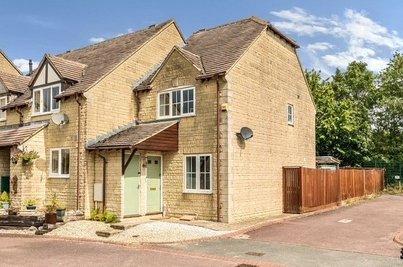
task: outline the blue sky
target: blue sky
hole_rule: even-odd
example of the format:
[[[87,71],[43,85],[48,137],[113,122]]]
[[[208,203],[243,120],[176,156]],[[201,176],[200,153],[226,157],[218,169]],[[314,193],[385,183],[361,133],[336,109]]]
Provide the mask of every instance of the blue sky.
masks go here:
[[[336,1],[304,0],[215,0],[194,1],[188,0],[152,1],[116,0],[112,1],[100,0],[39,0],[35,1],[23,0],[2,0],[0,6],[0,48],[25,72],[27,68],[27,59],[33,59],[35,63],[39,62],[45,53],[55,54],[88,45],[92,43],[144,28],[156,23],[172,18],[176,20],[186,38],[199,29],[212,27],[255,15],[269,21],[297,42],[302,47],[298,50],[304,68],[321,70],[325,75],[333,74],[335,67],[343,68],[353,60],[365,61],[371,70],[378,71],[384,68],[394,52],[403,50],[403,24],[401,19],[403,12],[403,1],[399,0],[380,1],[376,0],[340,0]]]

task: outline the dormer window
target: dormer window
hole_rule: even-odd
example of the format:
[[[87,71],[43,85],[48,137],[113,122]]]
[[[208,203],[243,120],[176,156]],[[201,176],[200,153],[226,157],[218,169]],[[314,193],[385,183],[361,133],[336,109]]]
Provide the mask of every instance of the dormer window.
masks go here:
[[[60,109],[60,104],[54,97],[60,93],[60,86],[59,84],[57,85],[49,86],[38,88],[33,89],[33,115],[41,115],[53,113],[58,112]]]

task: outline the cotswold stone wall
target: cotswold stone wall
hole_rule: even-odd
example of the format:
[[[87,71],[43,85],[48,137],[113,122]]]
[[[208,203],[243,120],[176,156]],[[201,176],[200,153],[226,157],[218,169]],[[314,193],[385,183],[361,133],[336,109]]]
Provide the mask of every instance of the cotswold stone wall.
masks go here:
[[[177,87],[188,86],[195,86],[196,104],[196,116],[184,117],[180,118],[179,129],[179,148],[178,152],[163,153],[163,202],[166,208],[167,214],[171,216],[180,216],[184,214],[197,214],[199,219],[216,220],[216,163],[216,86],[215,81],[202,82],[195,79],[199,72],[191,63],[184,58],[176,51],[174,51],[156,77],[152,84],[152,90],[147,92],[140,93],[141,101],[141,109],[140,118],[143,122],[157,120],[157,98],[159,92]],[[213,176],[212,183],[213,193],[208,194],[188,193],[184,193],[184,156],[190,154],[209,154],[212,156]]]
[[[269,31],[261,35],[251,46],[226,77],[228,81],[228,89],[225,93],[228,99],[229,108],[228,117],[228,167],[227,171],[228,179],[228,222],[234,222],[259,217],[281,214],[282,210],[282,166],[300,166],[315,167],[315,108],[296,55],[294,49]],[[242,127],[250,127],[253,131],[253,138],[244,142],[235,135]],[[288,125],[287,118],[287,104],[293,104],[295,111],[295,120],[294,125]]]
[[[16,75],[20,75],[20,74],[4,56],[0,52],[0,71],[3,72]]]

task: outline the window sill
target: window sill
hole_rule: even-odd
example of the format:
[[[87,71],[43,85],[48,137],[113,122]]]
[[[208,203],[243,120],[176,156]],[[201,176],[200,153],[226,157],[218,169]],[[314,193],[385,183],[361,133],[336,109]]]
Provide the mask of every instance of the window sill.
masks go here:
[[[31,117],[37,117],[41,116],[52,115],[54,113],[60,112],[58,111],[51,111],[53,112],[39,113],[32,113]]]
[[[194,113],[185,115],[177,116],[168,116],[160,117],[160,116],[156,119],[159,120],[175,119],[177,119],[189,117],[194,117],[197,115]]]
[[[294,127],[294,123],[288,123],[288,126]]]
[[[2,122],[6,121],[6,118],[0,118],[0,122]]]
[[[70,178],[69,174],[68,176],[64,175],[63,176],[55,175],[51,175],[47,178],[52,179],[66,179]]]
[[[190,190],[186,190],[182,192],[185,194],[203,194],[210,195],[214,193],[211,191],[202,191]]]

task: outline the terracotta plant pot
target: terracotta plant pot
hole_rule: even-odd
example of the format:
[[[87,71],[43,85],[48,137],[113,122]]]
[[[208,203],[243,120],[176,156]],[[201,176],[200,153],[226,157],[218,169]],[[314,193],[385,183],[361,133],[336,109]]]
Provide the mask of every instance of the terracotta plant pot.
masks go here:
[[[55,213],[46,213],[45,216],[45,222],[49,224],[56,224],[57,220],[57,214]]]

